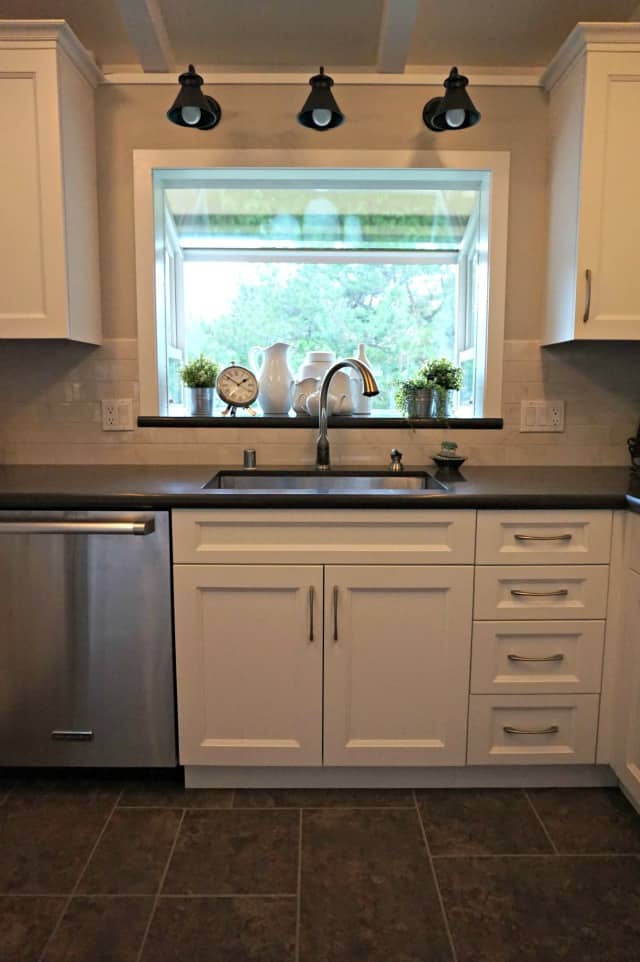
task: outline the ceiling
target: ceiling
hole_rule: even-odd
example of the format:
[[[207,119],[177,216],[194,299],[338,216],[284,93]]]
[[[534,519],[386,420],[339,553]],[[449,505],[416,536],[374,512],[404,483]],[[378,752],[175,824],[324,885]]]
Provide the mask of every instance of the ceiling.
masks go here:
[[[159,0],[0,0],[0,19],[65,18],[105,71],[174,71],[192,61],[201,68],[250,72],[310,70],[324,63],[330,71],[374,71],[399,73],[421,67],[456,64],[461,67],[514,68],[546,65],[576,22],[640,19],[640,0],[455,0],[301,0]]]

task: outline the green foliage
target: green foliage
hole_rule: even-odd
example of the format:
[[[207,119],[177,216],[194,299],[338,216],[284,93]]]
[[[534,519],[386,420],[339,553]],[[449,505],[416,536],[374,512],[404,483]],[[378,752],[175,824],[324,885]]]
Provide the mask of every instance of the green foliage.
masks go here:
[[[188,315],[187,346],[190,355],[200,350],[225,362],[247,363],[250,347],[284,341],[291,344],[290,363],[294,372],[309,350],[333,350],[337,357],[353,356],[358,343],[364,343],[382,393],[371,401],[377,409],[392,408],[396,384],[409,378],[425,357],[453,354],[455,318],[456,266],[385,263],[336,263],[308,262],[294,264],[266,263],[253,270],[250,280],[241,283],[223,312],[210,310],[204,297],[198,307],[194,298]],[[204,272],[187,276],[197,276],[210,299],[228,266],[219,262],[185,263],[185,271]]]
[[[414,403],[415,393],[417,390],[428,389],[432,386],[425,374],[421,371],[414,377],[404,381],[400,382],[395,394],[395,401],[397,409],[406,415],[410,415]]]
[[[193,388],[203,388],[216,386],[215,385],[219,369],[218,365],[201,353],[200,355],[184,365],[180,370],[180,376],[186,387]]]
[[[460,390],[463,382],[463,375],[462,368],[458,367],[445,357],[428,362],[423,369],[426,376],[430,383],[444,390]]]

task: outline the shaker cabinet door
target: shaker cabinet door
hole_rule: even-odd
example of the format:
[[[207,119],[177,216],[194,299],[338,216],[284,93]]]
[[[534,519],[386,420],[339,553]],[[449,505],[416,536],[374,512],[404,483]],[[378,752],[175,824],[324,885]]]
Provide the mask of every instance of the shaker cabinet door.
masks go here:
[[[325,570],[325,670],[324,765],[329,766],[463,765],[465,761],[471,630],[473,571],[472,566],[328,566]]]
[[[179,565],[174,567],[176,653],[180,762],[185,765],[254,766],[321,766],[322,706],[322,566],[257,565]]]

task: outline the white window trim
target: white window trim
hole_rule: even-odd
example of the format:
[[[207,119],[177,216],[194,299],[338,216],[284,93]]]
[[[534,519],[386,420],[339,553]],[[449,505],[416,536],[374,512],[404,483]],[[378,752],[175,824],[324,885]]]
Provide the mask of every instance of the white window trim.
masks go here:
[[[416,169],[490,171],[492,185],[489,217],[490,313],[485,351],[485,380],[482,417],[501,417],[507,246],[510,153],[505,151],[275,150],[194,149],[190,150],[134,150],[134,194],[138,340],[140,383],[140,409],[143,416],[159,414],[157,329],[155,295],[155,279],[158,257],[164,256],[157,248],[154,230],[153,171],[159,169],[200,170],[234,168],[272,168],[295,169],[306,168],[353,169]]]

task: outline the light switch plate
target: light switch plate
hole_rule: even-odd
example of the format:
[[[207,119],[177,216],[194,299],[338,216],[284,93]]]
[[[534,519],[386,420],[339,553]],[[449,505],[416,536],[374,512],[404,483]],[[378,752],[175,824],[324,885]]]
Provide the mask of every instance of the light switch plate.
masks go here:
[[[101,401],[102,411],[102,431],[130,431],[134,429],[133,418],[133,406],[132,401],[129,397],[128,399],[105,399]]]
[[[521,402],[521,414],[520,433],[530,432],[551,433],[563,432],[565,428],[565,402],[561,400],[533,400]]]

